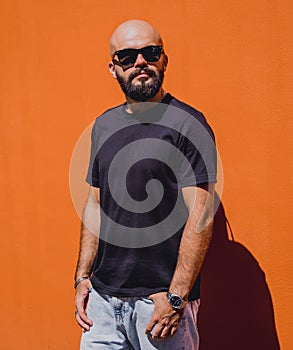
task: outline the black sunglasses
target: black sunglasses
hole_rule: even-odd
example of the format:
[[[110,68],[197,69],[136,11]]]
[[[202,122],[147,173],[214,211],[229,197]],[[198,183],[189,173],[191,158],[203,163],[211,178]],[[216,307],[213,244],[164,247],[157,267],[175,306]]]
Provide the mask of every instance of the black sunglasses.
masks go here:
[[[135,64],[138,55],[140,52],[146,61],[151,63],[153,62],[157,62],[160,58],[162,53],[164,53],[162,47],[163,46],[158,46],[152,45],[150,46],[144,47],[139,49],[129,48],[124,49],[116,51],[113,53],[112,58],[113,63],[119,64],[121,66],[125,69],[129,68]],[[114,59],[115,54],[118,58],[118,61]]]

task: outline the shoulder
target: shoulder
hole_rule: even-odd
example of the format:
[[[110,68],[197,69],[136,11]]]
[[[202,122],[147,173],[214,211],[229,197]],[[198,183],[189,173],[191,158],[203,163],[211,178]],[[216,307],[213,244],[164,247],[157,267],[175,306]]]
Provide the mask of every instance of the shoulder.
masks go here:
[[[206,119],[203,114],[203,113],[198,110],[192,106],[178,99],[171,95],[171,99],[169,105],[182,109],[182,110],[191,115],[202,122],[203,122],[207,123]]]
[[[105,120],[103,119],[114,117],[120,114],[121,112],[121,110],[124,105],[125,104],[121,104],[110,108],[106,110],[96,117],[95,122],[95,123],[99,122],[103,122]]]
[[[192,106],[178,99],[171,95],[171,99],[170,100],[169,105],[174,107],[179,108],[185,112],[183,113],[187,115],[187,119],[193,119],[193,118],[200,122],[212,137],[214,140],[214,134],[212,129],[203,113]]]
[[[108,109],[98,116],[93,123],[92,132],[92,140],[99,140],[99,142],[103,142],[114,134],[120,130],[124,128],[129,124],[127,119],[125,117],[124,113],[125,104],[122,104]]]

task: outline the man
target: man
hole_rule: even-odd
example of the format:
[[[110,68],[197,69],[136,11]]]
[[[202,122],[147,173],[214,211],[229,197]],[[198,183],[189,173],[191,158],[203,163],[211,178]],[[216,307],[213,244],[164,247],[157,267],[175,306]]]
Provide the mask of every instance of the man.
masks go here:
[[[164,91],[162,85],[168,62],[161,37],[154,27],[142,20],[131,20],[120,25],[112,35],[110,45],[111,61],[109,65],[110,73],[119,83],[126,97],[126,103],[107,111],[97,119],[93,128],[91,156],[87,182],[91,185],[87,202],[84,210],[80,244],[80,252],[75,277],[76,296],[75,301],[77,322],[83,330],[80,349],[166,349],[198,349],[199,342],[196,324],[196,319],[199,303],[199,274],[212,233],[214,185],[216,178],[216,160],[212,132],[202,114],[191,107],[179,101]],[[202,141],[196,148],[190,141],[195,134]],[[182,152],[192,166],[191,171],[183,160],[178,161]],[[117,155],[122,150],[123,155],[120,161]],[[125,164],[130,162],[128,170],[124,170]]]

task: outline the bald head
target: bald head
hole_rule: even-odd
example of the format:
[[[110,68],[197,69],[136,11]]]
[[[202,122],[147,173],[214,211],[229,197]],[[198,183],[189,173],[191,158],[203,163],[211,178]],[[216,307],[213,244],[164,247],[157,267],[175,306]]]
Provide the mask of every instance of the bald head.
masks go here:
[[[150,45],[164,45],[161,37],[157,30],[150,24],[142,20],[130,20],[121,24],[114,32],[111,38],[110,43],[110,55],[112,55],[116,50],[120,50],[126,48],[138,48]]]

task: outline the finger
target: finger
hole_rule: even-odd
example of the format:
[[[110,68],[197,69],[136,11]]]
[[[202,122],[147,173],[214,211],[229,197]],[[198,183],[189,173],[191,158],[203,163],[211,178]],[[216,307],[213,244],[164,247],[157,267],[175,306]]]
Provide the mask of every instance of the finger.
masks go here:
[[[156,318],[152,317],[150,321],[149,322],[146,327],[145,332],[147,334],[151,333],[153,329],[156,325],[158,321],[157,320]]]
[[[79,317],[83,322],[89,326],[92,326],[93,324],[92,320],[91,320],[88,318],[83,306],[79,305],[76,305],[76,309]]]
[[[86,296],[79,298],[77,296],[76,300],[76,304],[75,302],[77,312],[79,316],[82,321],[90,326],[92,326],[93,322],[87,316],[87,315],[85,311],[85,298],[88,296]]]
[[[165,324],[157,324],[152,334],[152,338],[156,339],[160,337],[162,332],[165,327]]]
[[[164,338],[171,335],[171,328],[173,328],[169,326],[165,326],[162,331],[160,337],[163,338]]]
[[[76,318],[77,322],[84,332],[87,331],[91,330],[90,329],[90,326],[84,322],[81,318],[79,314],[76,314]]]
[[[86,292],[81,293],[76,295],[75,303],[76,305],[76,310],[77,310],[80,317],[83,321],[91,326],[93,324],[92,322],[87,316],[85,311],[89,295],[89,291],[87,288]]]
[[[176,332],[178,328],[178,326],[174,326],[172,327],[171,328],[170,335],[173,336]]]

